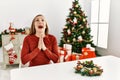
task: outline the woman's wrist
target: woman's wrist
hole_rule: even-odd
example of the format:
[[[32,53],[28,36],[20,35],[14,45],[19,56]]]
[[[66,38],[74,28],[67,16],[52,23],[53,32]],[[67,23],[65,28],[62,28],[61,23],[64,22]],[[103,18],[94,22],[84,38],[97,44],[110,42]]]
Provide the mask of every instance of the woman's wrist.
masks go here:
[[[48,48],[45,47],[41,49],[43,50],[44,51]]]

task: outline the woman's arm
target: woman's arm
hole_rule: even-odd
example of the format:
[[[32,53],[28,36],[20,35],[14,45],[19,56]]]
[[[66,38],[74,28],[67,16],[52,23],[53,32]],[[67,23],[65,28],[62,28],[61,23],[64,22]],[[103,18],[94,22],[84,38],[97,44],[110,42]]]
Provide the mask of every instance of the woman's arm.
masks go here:
[[[27,64],[25,63],[29,62],[37,56],[39,51],[40,51],[39,48],[35,48],[31,53],[29,49],[30,49],[30,43],[28,43],[28,38],[26,36],[23,43],[23,45],[21,53],[21,58],[22,64]]]
[[[51,60],[55,63],[58,61],[59,57],[58,48],[57,41],[55,37],[53,37],[51,41],[52,43],[52,51],[50,51],[47,47],[44,51],[44,52],[50,60]]]

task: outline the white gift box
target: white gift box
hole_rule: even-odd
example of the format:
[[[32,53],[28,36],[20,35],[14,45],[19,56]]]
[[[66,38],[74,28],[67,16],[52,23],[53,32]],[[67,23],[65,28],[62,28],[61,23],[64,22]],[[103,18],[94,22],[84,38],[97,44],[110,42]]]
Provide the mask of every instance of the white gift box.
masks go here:
[[[68,55],[71,55],[72,51],[72,45],[70,44],[64,44],[63,46],[66,50]]]

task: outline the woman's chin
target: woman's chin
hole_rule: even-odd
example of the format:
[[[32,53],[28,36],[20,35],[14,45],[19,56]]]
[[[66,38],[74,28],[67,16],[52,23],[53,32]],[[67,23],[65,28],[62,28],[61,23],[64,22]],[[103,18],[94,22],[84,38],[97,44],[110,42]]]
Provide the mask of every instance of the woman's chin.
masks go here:
[[[44,29],[41,29],[37,30],[37,32],[42,33],[44,33]]]

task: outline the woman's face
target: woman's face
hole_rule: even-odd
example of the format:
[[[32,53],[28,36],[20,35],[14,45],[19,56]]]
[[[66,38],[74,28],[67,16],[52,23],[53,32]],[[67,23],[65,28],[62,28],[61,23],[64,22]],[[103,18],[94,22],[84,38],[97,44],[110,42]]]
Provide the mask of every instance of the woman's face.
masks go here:
[[[43,16],[39,16],[35,18],[35,22],[34,23],[36,31],[36,32],[41,33],[45,33],[46,26],[46,22],[44,17]]]

